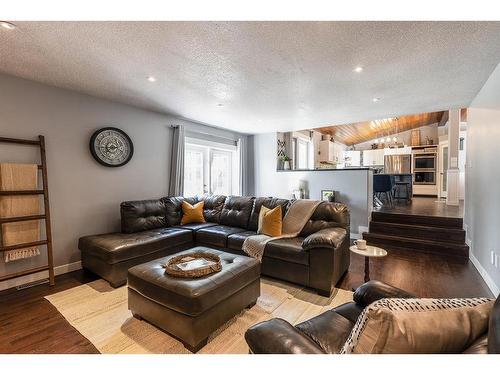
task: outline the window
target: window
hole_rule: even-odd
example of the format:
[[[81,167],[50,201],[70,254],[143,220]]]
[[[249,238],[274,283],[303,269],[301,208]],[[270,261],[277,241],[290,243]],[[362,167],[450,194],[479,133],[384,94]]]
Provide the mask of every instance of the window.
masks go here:
[[[314,169],[314,156],[312,142],[308,140],[301,137],[294,137],[292,141],[292,152],[294,164],[294,169]]]
[[[184,191],[184,195],[189,196],[200,195],[205,193],[227,195],[235,195],[239,194],[239,159],[236,146],[208,141],[192,138],[186,138],[185,151]]]

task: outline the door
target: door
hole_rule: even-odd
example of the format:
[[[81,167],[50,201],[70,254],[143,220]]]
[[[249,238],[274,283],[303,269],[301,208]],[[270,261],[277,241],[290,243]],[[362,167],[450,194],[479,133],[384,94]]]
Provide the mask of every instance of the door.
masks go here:
[[[438,159],[439,163],[439,186],[440,184],[439,197],[442,198],[447,198],[447,181],[448,159],[448,141],[443,141],[445,142],[440,142],[439,147],[439,155]]]
[[[231,173],[232,165],[232,154],[230,151],[214,149],[210,149],[210,183],[211,187],[210,192],[211,194],[230,195],[231,193],[232,177]]]
[[[199,146],[190,144],[186,144],[185,149],[185,158],[184,162],[185,166],[184,175],[184,195],[189,197],[192,196],[201,195],[208,192],[208,179],[209,177],[205,167],[208,163],[208,151],[206,148]]]

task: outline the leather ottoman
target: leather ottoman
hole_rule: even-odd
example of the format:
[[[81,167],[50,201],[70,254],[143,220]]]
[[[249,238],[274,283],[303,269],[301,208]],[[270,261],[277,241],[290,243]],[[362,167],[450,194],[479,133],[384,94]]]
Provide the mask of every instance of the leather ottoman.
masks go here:
[[[227,321],[247,307],[253,306],[260,295],[260,263],[255,259],[245,256],[228,253],[201,246],[130,268],[128,272],[128,306],[136,318],[143,319],[165,331],[183,342],[184,346],[192,352],[196,352],[206,345],[208,336]],[[206,251],[217,255],[221,258],[222,271],[197,279],[178,278],[167,275],[162,265],[166,263],[171,257],[188,253],[194,251]]]

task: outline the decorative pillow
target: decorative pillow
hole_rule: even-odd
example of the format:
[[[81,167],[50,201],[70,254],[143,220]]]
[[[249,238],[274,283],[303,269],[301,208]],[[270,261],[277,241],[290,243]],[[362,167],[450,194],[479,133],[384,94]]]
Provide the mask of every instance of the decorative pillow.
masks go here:
[[[270,209],[264,206],[261,207],[259,214],[258,234],[264,234],[272,237],[276,237],[282,235],[282,210],[280,204],[274,208]]]
[[[203,215],[204,201],[199,202],[193,205],[192,205],[185,201],[182,201],[182,207],[183,215],[181,221],[181,226],[190,223],[206,223],[205,219]]]
[[[484,298],[452,299],[431,299],[423,298],[417,299],[387,298],[376,301],[368,306],[363,310],[342,349],[341,353],[359,353],[363,354],[378,353],[390,353],[394,354],[411,353],[431,354],[436,353],[461,353],[487,330],[490,311],[495,300]]]

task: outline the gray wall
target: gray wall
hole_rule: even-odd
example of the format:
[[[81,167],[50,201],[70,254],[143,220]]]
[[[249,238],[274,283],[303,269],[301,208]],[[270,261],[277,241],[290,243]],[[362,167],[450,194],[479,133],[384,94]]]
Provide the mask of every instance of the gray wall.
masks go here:
[[[5,75],[0,75],[0,136],[32,139],[40,134],[46,136],[48,170],[54,245],[55,265],[60,267],[58,272],[64,272],[66,265],[80,260],[77,242],[80,236],[119,230],[119,205],[120,201],[161,197],[167,193],[169,178],[171,143],[171,124],[185,124],[188,130],[210,133],[220,137],[238,138],[237,134],[180,119],[127,106]],[[125,166],[118,168],[108,168],[100,165],[91,157],[88,144],[91,134],[97,129],[105,126],[113,126],[123,129],[133,140],[135,152],[131,161]],[[37,153],[32,148],[0,144],[0,162],[19,162],[38,163]],[[23,268],[40,265],[46,257],[37,257],[36,259],[24,260],[6,265],[0,260],[0,274],[11,273]],[[0,283],[1,290],[14,282]]]
[[[494,293],[498,294],[500,283],[500,269],[491,264],[491,255],[490,251],[494,251],[500,258],[500,175],[499,158],[500,122],[500,66],[498,66],[472,103],[468,111],[468,118],[466,174],[465,219],[468,241],[471,247],[471,258],[487,283]]]
[[[367,228],[372,207],[372,170],[347,170],[329,171],[325,170],[276,172],[276,146],[277,140],[276,133],[267,133],[252,136],[250,143],[253,147],[253,166],[253,178],[254,196],[274,196],[286,198],[291,198],[293,190],[303,186],[308,193],[308,197],[312,199],[320,199],[321,190],[333,189],[338,192],[338,201],[345,203],[349,206],[351,213],[351,231],[353,237],[358,237],[359,232]]]

